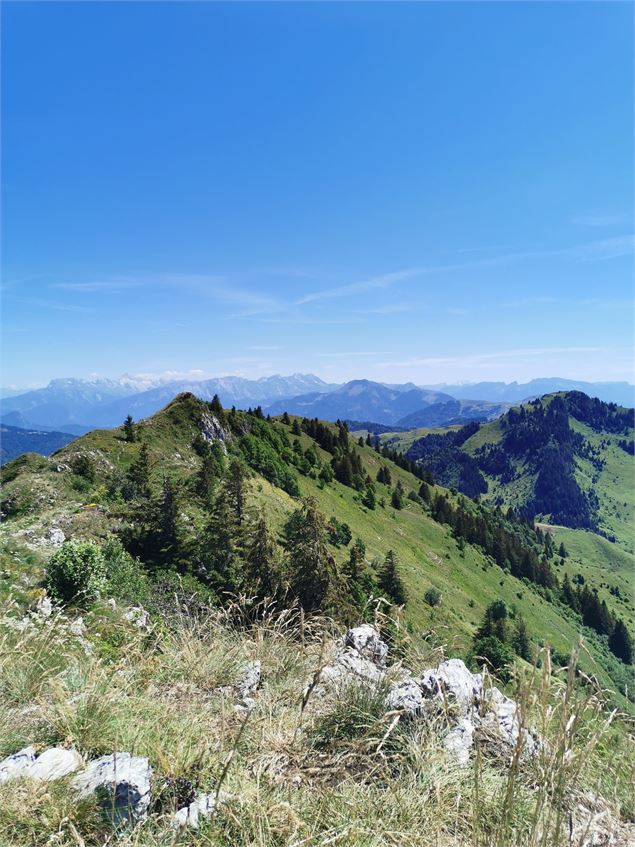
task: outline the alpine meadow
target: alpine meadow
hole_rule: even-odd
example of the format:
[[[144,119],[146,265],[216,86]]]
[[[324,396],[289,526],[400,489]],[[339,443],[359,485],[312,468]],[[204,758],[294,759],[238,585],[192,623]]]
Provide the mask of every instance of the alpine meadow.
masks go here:
[[[6,2],[1,5],[2,364],[0,388],[0,847],[635,847],[635,469],[633,72],[634,6],[629,2],[312,2]]]

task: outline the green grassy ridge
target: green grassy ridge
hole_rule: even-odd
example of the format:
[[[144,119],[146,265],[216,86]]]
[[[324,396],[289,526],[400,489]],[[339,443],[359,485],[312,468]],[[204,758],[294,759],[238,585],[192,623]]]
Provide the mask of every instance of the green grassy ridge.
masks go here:
[[[462,555],[448,528],[435,522],[420,505],[406,499],[402,511],[389,506],[391,487],[376,484],[378,507],[372,512],[360,505],[360,493],[336,482],[323,487],[310,477],[298,475],[301,494],[314,496],[327,518],[333,516],[349,524],[354,537],[361,536],[367,547],[367,558],[383,557],[390,548],[397,554],[410,599],[404,615],[416,634],[449,646],[450,652],[464,653],[488,603],[503,598],[510,608],[522,614],[534,639],[550,643],[560,654],[567,654],[580,635],[580,624],[565,607],[547,601],[535,587],[513,577],[488,559],[479,548],[467,545]],[[140,445],[124,442],[122,429],[93,431],[49,458],[23,457],[15,477],[6,484],[6,495],[36,488],[45,499],[30,512],[7,521],[3,529],[5,552],[21,531],[53,525],[63,514],[66,534],[99,539],[106,537],[117,524],[117,505],[108,501],[106,485],[100,481],[89,491],[76,490],[72,473],[54,471],[55,466],[69,463],[75,455],[90,453],[102,478],[115,468],[125,472],[139,452]],[[199,429],[198,420],[209,407],[190,397],[178,398],[140,426],[141,437],[148,445],[154,481],[157,486],[164,473],[184,481],[194,473],[201,463],[191,444]],[[253,506],[264,507],[273,526],[279,530],[298,501],[256,474],[251,481]],[[582,657],[582,670],[597,677],[603,687],[616,688],[623,668],[594,633],[585,633],[589,652]],[[363,465],[373,480],[381,464],[389,466],[394,486],[399,479],[407,492],[418,490],[420,480],[366,446],[357,446]],[[278,431],[285,432],[291,441],[298,437],[303,449],[314,446],[322,462],[332,458],[306,434],[292,435],[293,418],[287,427],[279,419],[272,424]],[[202,527],[206,517],[193,496],[184,504],[193,534]],[[432,585],[442,591],[442,605],[432,609],[424,600],[425,591]],[[348,548],[333,549],[337,561],[341,563],[348,557]],[[627,708],[627,701],[617,694],[618,704]],[[7,465],[9,477],[17,470]],[[382,508],[379,504],[383,497],[387,505]]]

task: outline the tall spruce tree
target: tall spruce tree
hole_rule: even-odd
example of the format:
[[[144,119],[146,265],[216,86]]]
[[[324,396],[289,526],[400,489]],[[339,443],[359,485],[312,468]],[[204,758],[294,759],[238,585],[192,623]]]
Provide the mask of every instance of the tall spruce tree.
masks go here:
[[[149,453],[147,444],[144,441],[141,445],[138,455],[131,465],[128,471],[128,478],[133,488],[134,496],[144,498],[150,498],[150,474]]]
[[[515,621],[512,637],[512,646],[518,656],[527,661],[531,661],[531,645],[526,625],[523,617],[518,615]]]
[[[351,546],[348,559],[343,565],[342,572],[347,582],[348,590],[357,609],[361,611],[364,607],[369,597],[373,592],[376,586],[373,576],[365,561],[366,548],[362,540],[358,537]]]
[[[397,605],[404,605],[407,600],[407,596],[404,584],[401,578],[398,570],[397,559],[394,551],[389,550],[385,557],[383,564],[378,575],[378,586],[386,595],[390,599]]]
[[[203,537],[200,557],[204,570],[204,580],[220,597],[224,594],[237,592],[241,586],[242,568],[241,553],[243,546],[243,534],[237,520],[234,505],[228,491],[226,479],[218,490],[214,499],[210,519]]]
[[[129,413],[124,421],[123,425],[124,435],[125,441],[129,443],[134,443],[136,439],[136,432],[132,417]]]
[[[275,537],[268,525],[264,508],[254,525],[249,537],[245,557],[245,587],[259,602],[267,598],[272,600],[282,597],[284,589],[282,575],[281,552]]]
[[[337,605],[337,570],[335,562],[328,548],[327,523],[314,498],[306,498],[299,509],[292,513],[285,527],[285,549],[287,554],[290,589],[305,610],[313,611],[323,608],[331,608]]]
[[[634,651],[633,640],[622,619],[618,618],[609,637],[609,648],[614,654],[626,664],[632,664]]]

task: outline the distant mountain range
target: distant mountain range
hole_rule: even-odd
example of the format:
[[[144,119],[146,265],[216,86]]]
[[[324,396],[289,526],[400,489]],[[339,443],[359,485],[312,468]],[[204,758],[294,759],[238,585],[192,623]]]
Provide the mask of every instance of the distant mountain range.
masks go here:
[[[44,455],[49,455],[65,446],[75,439],[74,435],[62,432],[36,431],[0,424],[0,464],[3,464],[27,452],[35,452]]]
[[[289,376],[276,375],[255,380],[233,376],[201,380],[147,381],[125,376],[118,380],[54,379],[46,387],[0,400],[1,422],[16,426],[31,427],[44,430],[50,428],[82,433],[91,429],[116,426],[130,413],[136,420],[151,415],[164,406],[179,393],[190,392],[202,399],[211,399],[216,393],[227,408],[235,405],[239,408],[269,404],[280,398],[311,392],[328,391],[335,387],[313,375],[294,374]]]
[[[445,393],[457,399],[476,399],[497,402],[515,403],[552,393],[564,391],[579,391],[606,402],[613,402],[629,408],[635,406],[635,386],[626,382],[585,382],[554,377],[535,379],[526,383],[483,382],[462,385],[442,384],[422,386],[428,389]]]
[[[459,401],[444,393],[418,387],[411,383],[398,386],[389,386],[366,380],[354,380],[329,392],[311,393],[277,402],[266,408],[269,413],[275,415],[286,411],[292,414],[329,420],[371,421],[381,425],[393,425],[403,428],[412,428],[424,426],[436,426],[475,419],[490,420],[503,413],[509,406],[505,404],[476,401]]]
[[[474,420],[486,421],[494,419],[506,411],[510,405],[532,397],[563,390],[578,390],[606,401],[631,406],[635,404],[635,387],[624,382],[606,383],[587,383],[555,378],[534,380],[525,384],[488,382],[466,385],[418,386],[412,383],[390,385],[362,379],[340,384],[329,384],[313,374],[295,374],[288,376],[276,375],[253,380],[232,376],[200,380],[155,380],[124,376],[119,379],[54,379],[46,387],[0,399],[0,420],[3,424],[29,430],[66,432],[78,436],[92,429],[116,426],[130,413],[136,421],[152,415],[180,393],[189,392],[206,401],[218,394],[224,406],[244,409],[259,406],[272,415],[286,412],[329,420],[352,420],[404,428],[431,427]]]

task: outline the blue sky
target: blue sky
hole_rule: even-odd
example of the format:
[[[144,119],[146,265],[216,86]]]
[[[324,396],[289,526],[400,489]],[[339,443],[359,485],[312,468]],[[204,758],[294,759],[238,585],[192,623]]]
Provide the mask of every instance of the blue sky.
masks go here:
[[[593,379],[632,379],[633,305],[633,5],[629,3],[330,3],[7,3],[2,4],[3,386],[39,385],[56,376],[134,373],[264,374],[310,370],[332,381],[358,377],[423,383],[560,376]]]

